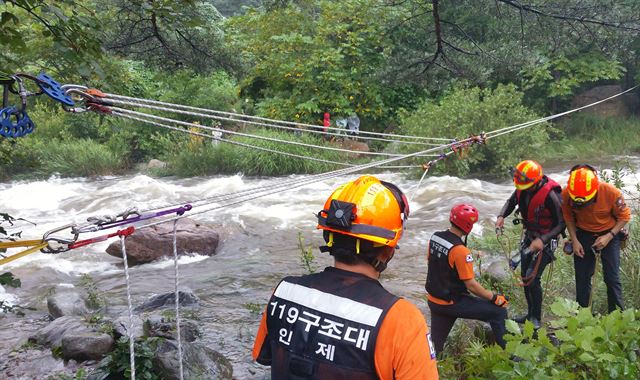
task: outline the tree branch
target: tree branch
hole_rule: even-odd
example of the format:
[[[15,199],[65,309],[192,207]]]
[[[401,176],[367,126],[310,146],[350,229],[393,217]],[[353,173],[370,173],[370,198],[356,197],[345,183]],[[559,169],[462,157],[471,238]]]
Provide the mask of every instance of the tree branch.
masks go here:
[[[515,0],[495,0],[516,8],[520,10],[532,13],[540,16],[567,21],[576,21],[585,24],[591,24],[631,31],[640,31],[640,28],[629,27],[620,23],[615,23],[607,21],[587,18],[583,17],[577,17],[566,15],[555,14],[544,12],[531,6],[522,4]]]

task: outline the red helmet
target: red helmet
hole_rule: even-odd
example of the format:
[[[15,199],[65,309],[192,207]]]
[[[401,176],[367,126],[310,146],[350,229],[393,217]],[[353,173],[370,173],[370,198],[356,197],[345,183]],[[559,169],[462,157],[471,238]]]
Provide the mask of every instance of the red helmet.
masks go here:
[[[449,221],[456,227],[462,230],[465,234],[469,234],[471,231],[475,222],[477,222],[479,218],[479,214],[477,210],[474,206],[467,204],[458,204],[451,209]]]

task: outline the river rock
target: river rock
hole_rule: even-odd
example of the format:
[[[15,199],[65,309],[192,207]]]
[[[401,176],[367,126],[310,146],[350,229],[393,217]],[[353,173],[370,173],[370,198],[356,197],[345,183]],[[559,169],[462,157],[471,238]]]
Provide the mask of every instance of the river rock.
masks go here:
[[[199,343],[182,343],[184,379],[232,379],[233,373],[233,369],[231,363],[221,354]],[[171,340],[162,339],[158,344],[154,357],[154,370],[161,378],[169,380],[179,379],[179,363],[177,343]]]
[[[57,293],[47,298],[47,305],[49,314],[53,320],[63,316],[80,316],[87,315],[89,311],[86,305],[86,301],[81,295],[75,292],[65,292],[61,293]]]
[[[129,337],[129,316],[121,316],[111,323],[113,323],[113,328],[115,337],[118,338],[122,336]],[[139,316],[134,314],[132,319],[133,323],[132,334],[134,340],[143,336],[143,326],[144,320]]]
[[[354,156],[359,156],[361,155],[357,153],[359,152],[369,152],[369,148],[367,144],[366,143],[353,140],[349,139],[345,139],[345,140],[339,142],[338,144],[340,148],[345,149],[352,151]]]
[[[485,268],[483,274],[491,280],[495,281],[500,282],[508,281],[511,277],[511,275],[507,268],[507,265],[502,261],[494,261]]]
[[[79,361],[92,360],[99,360],[106,356],[106,354],[110,352],[114,344],[114,340],[109,334],[94,332],[80,334],[74,333],[67,333],[62,337],[61,344],[63,358],[67,360],[72,359]]]
[[[162,257],[173,257],[173,223],[165,223],[137,231],[126,239],[126,249],[129,265],[133,265],[150,262]],[[178,220],[177,229],[177,249],[179,255],[194,253],[210,256],[214,255],[219,242],[219,233],[211,227],[199,224],[187,218]],[[122,254],[120,241],[115,241],[105,250],[110,255],[121,258]]]
[[[165,164],[167,163],[157,159],[152,159],[148,162],[147,167],[147,169],[162,169],[166,168],[167,164]]]
[[[63,316],[54,320],[46,326],[42,328],[28,338],[29,341],[43,346],[52,347],[60,346],[63,336],[67,334],[67,333],[78,334],[88,333],[92,331],[79,317],[73,316]]]
[[[144,328],[144,332],[147,337],[160,337],[175,340],[177,340],[177,334],[175,318],[166,318],[160,315],[152,315],[145,321]],[[180,327],[181,337],[181,341],[186,342],[193,342],[202,335],[197,325],[193,321],[181,319]]]
[[[171,307],[175,307],[175,293],[166,293],[153,296],[146,301],[141,305],[135,308],[136,312],[148,311]],[[196,306],[199,304],[199,299],[196,295],[189,291],[178,291],[178,302],[181,307]]]

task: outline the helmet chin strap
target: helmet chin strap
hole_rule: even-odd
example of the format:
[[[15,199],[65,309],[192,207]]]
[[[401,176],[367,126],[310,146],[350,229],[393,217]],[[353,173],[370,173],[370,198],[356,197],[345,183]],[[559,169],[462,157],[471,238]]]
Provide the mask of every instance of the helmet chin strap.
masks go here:
[[[374,268],[377,272],[381,273],[386,269],[388,264],[391,260],[395,253],[395,249],[385,261],[381,260],[380,259],[381,256],[384,256],[384,254],[377,256],[379,257],[373,258],[370,262],[370,263]]]

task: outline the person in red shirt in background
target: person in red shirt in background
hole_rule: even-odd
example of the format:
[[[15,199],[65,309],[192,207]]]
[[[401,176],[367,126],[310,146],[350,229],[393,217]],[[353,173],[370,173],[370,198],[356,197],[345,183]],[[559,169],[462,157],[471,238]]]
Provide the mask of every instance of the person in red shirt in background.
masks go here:
[[[470,233],[474,224],[479,219],[479,213],[473,206],[466,204],[458,204],[451,209],[449,220],[451,224],[448,230],[437,232],[433,234],[429,242],[428,251],[428,272],[425,288],[428,294],[428,303],[431,313],[431,324],[432,338],[437,354],[441,355],[447,337],[457,318],[481,320],[490,324],[497,343],[504,348],[505,320],[507,316],[506,308],[508,301],[504,295],[492,292],[486,289],[476,281],[473,268],[473,257],[462,238]]]
[[[408,200],[395,185],[381,181],[372,176],[364,176],[337,188],[325,203],[325,208],[318,213],[318,228],[322,229],[326,245],[320,249],[334,256],[334,266],[315,274],[284,278],[277,286],[262,317],[253,350],[253,357],[258,363],[271,366],[271,379],[333,379],[438,380],[435,349],[431,345],[427,325],[422,314],[415,305],[386,291],[378,280],[394,254],[409,213]]]
[[[607,288],[608,312],[613,311],[617,308],[623,309],[622,288],[619,277],[621,229],[631,220],[631,211],[626,205],[621,191],[612,185],[598,180],[596,169],[588,165],[576,165],[571,170],[567,185],[562,192],[562,209],[567,228],[572,242],[576,284],[576,294],[577,302],[583,307],[590,307],[591,286],[591,278],[595,272],[596,254],[600,255],[602,263],[604,281]]]

